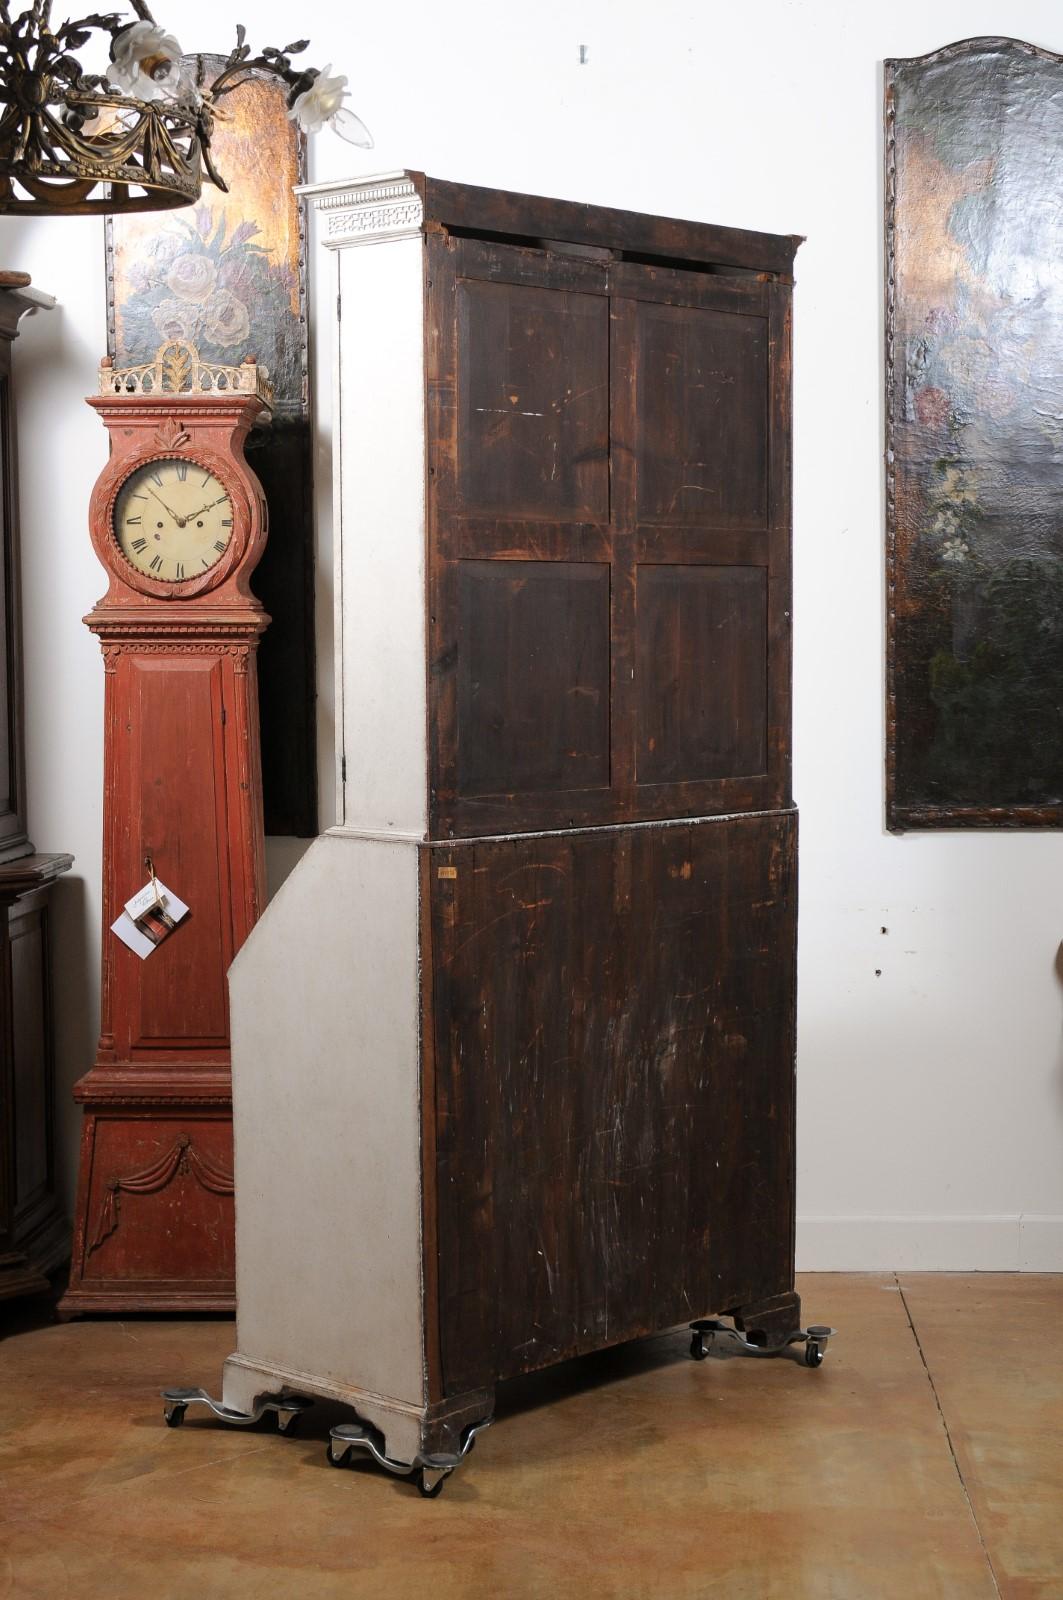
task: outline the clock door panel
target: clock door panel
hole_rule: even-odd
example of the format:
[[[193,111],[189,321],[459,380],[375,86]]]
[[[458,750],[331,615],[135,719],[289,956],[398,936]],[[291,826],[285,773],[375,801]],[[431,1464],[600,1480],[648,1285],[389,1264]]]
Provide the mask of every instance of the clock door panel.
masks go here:
[[[231,912],[228,905],[229,870],[224,725],[224,657],[162,654],[145,656],[124,654],[125,694],[119,677],[118,735],[131,741],[128,758],[118,750],[118,768],[130,786],[126,795],[117,797],[124,819],[118,830],[116,893],[131,896],[148,880],[145,857],[151,856],[157,876],[190,906],[190,913],[145,961],[113,939],[112,959],[125,961],[132,971],[136,998],[128,1013],[128,1038],[115,1037],[119,1053],[135,1057],[138,1050],[174,1049],[184,1057],[201,1051],[216,1057],[228,1045],[228,1018],[225,974],[234,954]],[[123,724],[122,702],[129,710]]]

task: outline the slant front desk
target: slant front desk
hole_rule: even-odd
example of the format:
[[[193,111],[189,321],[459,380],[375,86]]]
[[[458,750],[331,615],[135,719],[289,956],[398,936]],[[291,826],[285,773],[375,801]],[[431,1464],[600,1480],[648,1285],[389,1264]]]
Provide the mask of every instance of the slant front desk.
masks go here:
[[[349,1401],[364,1425],[334,1431],[332,1460],[358,1445],[434,1489],[491,1412],[497,1382],[608,1345],[726,1313],[760,1350],[799,1344],[816,1365],[828,1330],[802,1331],[794,1280],[794,1014],[796,823],[790,792],[790,314],[795,240],[395,175],[309,189],[336,263],[336,621],[339,820],[297,866],[238,957],[231,975],[237,1204],[238,1351],[225,1366],[224,1407],[245,1415],[299,1393]],[[196,1393],[170,1391],[171,1421]],[[695,1355],[719,1329],[695,1327]]]

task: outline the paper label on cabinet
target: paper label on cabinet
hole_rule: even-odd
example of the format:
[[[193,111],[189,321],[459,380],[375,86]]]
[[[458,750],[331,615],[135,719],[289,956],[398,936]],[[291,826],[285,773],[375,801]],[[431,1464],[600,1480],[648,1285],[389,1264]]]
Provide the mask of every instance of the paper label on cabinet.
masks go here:
[[[142,959],[146,959],[160,943],[164,941],[188,912],[189,907],[158,880],[150,882],[127,902],[122,913],[112,925],[111,931]]]

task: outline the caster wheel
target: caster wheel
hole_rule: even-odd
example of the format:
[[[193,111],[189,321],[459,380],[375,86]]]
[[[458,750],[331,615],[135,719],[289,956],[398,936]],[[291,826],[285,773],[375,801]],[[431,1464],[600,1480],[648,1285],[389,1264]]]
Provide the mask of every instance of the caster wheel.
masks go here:
[[[277,1411],[277,1430],[283,1434],[293,1434],[297,1431],[299,1420],[299,1412],[283,1412]]]
[[[806,1343],[804,1358],[806,1366],[813,1368],[817,1368],[822,1365],[825,1353],[823,1347],[817,1342],[811,1340]]]
[[[701,1361],[706,1359],[708,1355],[708,1351],[703,1337],[699,1334],[695,1334],[691,1340],[690,1351],[691,1358],[697,1361]]]
[[[170,1428],[178,1428],[183,1424],[185,1417],[186,1407],[182,1405],[178,1405],[169,1410],[165,1415],[165,1419],[166,1425]]]
[[[326,1450],[326,1458],[330,1466],[334,1468],[344,1468],[352,1455],[352,1451],[350,1447],[342,1451],[338,1457],[334,1454],[330,1444]]]
[[[438,1478],[434,1483],[429,1481],[429,1474],[423,1468],[418,1477],[418,1486],[421,1496],[427,1498],[436,1498],[441,1494],[445,1480],[445,1475]]]

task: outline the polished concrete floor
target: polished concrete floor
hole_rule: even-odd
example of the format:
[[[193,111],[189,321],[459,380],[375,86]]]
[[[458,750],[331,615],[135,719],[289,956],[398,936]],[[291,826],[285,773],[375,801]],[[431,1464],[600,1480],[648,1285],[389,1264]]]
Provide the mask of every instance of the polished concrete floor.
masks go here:
[[[689,1359],[682,1334],[612,1351],[503,1388],[493,1427],[435,1501],[369,1465],[330,1471],[323,1441],[340,1411],[317,1405],[293,1438],[279,1436],[268,1421],[254,1430],[228,1429],[190,1414],[182,1430],[165,1429],[157,1390],[169,1383],[201,1384],[217,1393],[220,1364],[233,1345],[231,1322],[103,1319],[55,1326],[24,1306],[0,1349],[0,1596],[5,1600],[197,1600],[431,1597],[435,1600],[635,1600],[718,1597],[734,1600],[977,1600],[1063,1597],[1063,1276],[959,1275],[812,1275],[800,1281],[807,1321],[833,1323],[840,1330],[818,1372],[787,1360]]]

